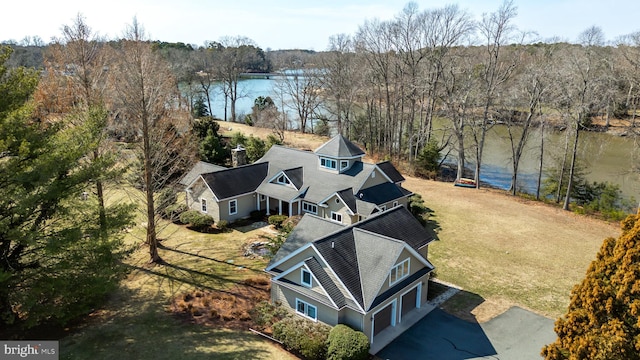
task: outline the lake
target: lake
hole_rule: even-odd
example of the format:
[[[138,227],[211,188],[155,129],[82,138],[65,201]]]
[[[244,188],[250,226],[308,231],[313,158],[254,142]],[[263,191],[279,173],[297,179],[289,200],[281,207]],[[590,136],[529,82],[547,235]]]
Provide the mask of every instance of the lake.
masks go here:
[[[619,137],[604,133],[590,132],[582,132],[580,136],[580,158],[583,159],[588,171],[586,176],[589,181],[608,182],[619,185],[624,195],[640,201],[640,177],[631,171],[639,164],[634,163],[633,154],[635,147],[633,138]],[[506,126],[497,124],[489,131],[484,151],[481,181],[502,189],[508,189],[511,181],[511,147]],[[239,93],[243,95],[236,103],[237,116],[242,119],[246,114],[250,114],[255,99],[260,96],[271,96],[279,110],[283,109],[276,91],[276,80],[272,79],[249,79],[240,81],[238,85]],[[521,161],[519,175],[519,186],[524,192],[535,193],[540,152],[540,129],[533,129]],[[563,154],[565,139],[565,132],[549,129],[545,131],[545,168],[553,166],[554,160],[552,154]],[[211,113],[218,118],[224,118],[224,99],[219,86],[211,91],[212,102]],[[467,150],[468,161],[472,160],[473,152]],[[435,124],[435,129],[441,128],[445,123]],[[289,118],[295,118],[292,112],[288,110]],[[455,162],[455,158],[451,158],[450,162]],[[473,168],[471,161],[468,166]]]

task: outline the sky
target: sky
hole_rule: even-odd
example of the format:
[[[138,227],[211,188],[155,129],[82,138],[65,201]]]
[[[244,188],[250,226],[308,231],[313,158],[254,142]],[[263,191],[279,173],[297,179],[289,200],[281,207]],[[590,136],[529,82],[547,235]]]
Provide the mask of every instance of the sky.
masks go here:
[[[19,42],[27,36],[39,36],[46,44],[54,37],[60,37],[62,25],[71,25],[77,14],[82,14],[91,28],[101,35],[111,39],[121,37],[124,29],[136,17],[152,40],[189,43],[201,46],[207,41],[215,41],[224,36],[241,36],[250,38],[265,50],[294,49],[327,50],[330,36],[343,33],[353,36],[366,20],[388,20],[400,13],[408,0],[325,0],[321,1],[289,0],[121,0],[99,1],[75,0],[33,0],[24,2],[14,1],[2,5],[3,15],[0,24],[0,41],[14,40]],[[513,23],[519,30],[536,32],[541,40],[557,37],[564,41],[574,42],[582,31],[593,25],[600,26],[608,40],[640,30],[640,24],[637,20],[640,9],[640,0],[513,0],[519,12]],[[420,10],[439,8],[455,3],[478,20],[485,13],[495,12],[500,6],[503,0],[415,0]]]

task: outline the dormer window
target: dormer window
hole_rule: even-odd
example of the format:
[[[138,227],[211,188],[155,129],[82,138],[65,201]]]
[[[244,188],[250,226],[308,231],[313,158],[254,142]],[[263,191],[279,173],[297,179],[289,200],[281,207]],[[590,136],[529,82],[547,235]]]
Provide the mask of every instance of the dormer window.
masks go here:
[[[341,160],[340,163],[340,169],[341,171],[347,169],[349,166],[349,161]]]
[[[389,277],[389,287],[397,283],[408,276],[410,271],[410,259],[408,258],[403,261],[392,268]]]
[[[311,273],[305,269],[301,269],[301,284],[307,287],[312,287],[312,280]]]
[[[289,185],[290,183],[289,179],[283,174],[279,176],[276,181],[278,184]]]
[[[337,168],[337,161],[332,159],[326,158],[320,158],[320,166],[323,168],[334,170],[338,169]]]

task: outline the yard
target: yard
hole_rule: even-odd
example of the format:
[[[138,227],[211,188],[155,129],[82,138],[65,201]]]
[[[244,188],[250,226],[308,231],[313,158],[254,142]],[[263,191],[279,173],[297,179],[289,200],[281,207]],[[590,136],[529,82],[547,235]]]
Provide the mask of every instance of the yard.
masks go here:
[[[436,267],[439,279],[461,286],[464,290],[443,305],[446,310],[460,317],[481,322],[491,319],[515,304],[551,318],[561,315],[568,304],[570,290],[582,277],[605,237],[620,234],[617,225],[572,214],[550,206],[511,197],[499,191],[457,188],[448,183],[421,180],[406,176],[404,187],[422,195],[426,206],[433,210],[429,225],[437,230],[438,240],[430,246],[429,258]],[[295,359],[279,347],[241,328],[228,328],[215,324],[202,325],[171,312],[172,299],[197,290],[242,294],[246,279],[264,276],[266,260],[245,258],[240,246],[251,239],[259,239],[266,229],[248,227],[217,234],[201,234],[173,224],[168,224],[159,235],[163,239],[159,254],[168,264],[160,266],[148,266],[146,249],[142,244],[144,223],[140,220],[127,236],[128,241],[138,247],[128,262],[131,272],[120,288],[110,299],[106,307],[93,313],[81,326],[71,329],[70,334],[62,339],[60,345],[62,359],[105,359],[198,358],[235,359],[239,358]],[[299,148],[314,149],[327,139],[297,134],[287,134],[286,142]],[[266,137],[270,130],[251,128],[243,125],[222,123],[220,128],[228,134],[237,131]],[[110,194],[116,199],[130,194]]]
[[[260,238],[266,229],[248,227],[215,234],[202,234],[187,229],[183,226],[164,223],[160,236],[162,240],[159,252],[166,265],[148,265],[148,251],[142,244],[143,232],[142,223],[131,231],[126,239],[139,247],[127,262],[132,270],[117,292],[110,298],[106,307],[93,313],[86,322],[60,341],[61,359],[177,359],[181,358],[198,359],[236,359],[240,358],[263,359],[296,359],[284,350],[238,326],[223,327],[218,323],[203,325],[195,322],[191,317],[175,314],[171,308],[171,302],[174,297],[181,299],[197,290],[240,297],[247,294],[247,279],[257,279],[266,277],[262,270],[266,265],[266,260],[246,258],[240,247],[247,241]]]

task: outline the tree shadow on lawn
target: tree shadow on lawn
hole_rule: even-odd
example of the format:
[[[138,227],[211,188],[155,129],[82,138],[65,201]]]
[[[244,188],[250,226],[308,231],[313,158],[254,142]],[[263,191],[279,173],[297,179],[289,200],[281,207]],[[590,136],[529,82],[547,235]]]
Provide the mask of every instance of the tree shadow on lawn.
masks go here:
[[[208,359],[267,358],[271,356],[266,343],[249,333],[201,326],[186,322],[174,316],[169,316],[164,308],[164,297],[158,294],[154,295],[144,292],[123,287],[116,293],[109,306],[96,321],[90,321],[70,335],[62,339],[60,343],[61,359],[112,359],[116,360],[129,359]]]
[[[438,233],[441,229],[439,222],[435,218],[437,216],[433,210],[425,206],[425,213],[422,218],[426,218],[424,226],[429,235],[435,240],[439,240]]]

